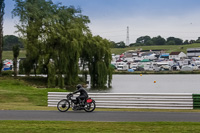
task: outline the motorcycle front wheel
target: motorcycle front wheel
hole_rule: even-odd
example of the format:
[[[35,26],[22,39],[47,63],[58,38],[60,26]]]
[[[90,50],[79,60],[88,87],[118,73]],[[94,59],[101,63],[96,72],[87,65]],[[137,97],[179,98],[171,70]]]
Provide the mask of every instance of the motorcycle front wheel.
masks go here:
[[[95,110],[96,106],[95,102],[94,101],[90,103],[86,103],[84,110],[87,112],[93,112]]]
[[[70,107],[70,102],[66,99],[62,99],[62,100],[58,102],[57,107],[57,109],[61,112],[66,112]]]

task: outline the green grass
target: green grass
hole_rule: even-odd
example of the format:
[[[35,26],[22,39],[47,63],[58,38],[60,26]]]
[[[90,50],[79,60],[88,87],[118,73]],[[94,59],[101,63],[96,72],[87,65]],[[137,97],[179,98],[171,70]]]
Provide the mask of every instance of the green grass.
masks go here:
[[[2,56],[3,56],[3,60],[6,59],[13,59],[13,52],[11,51],[3,51]],[[17,58],[25,58],[26,56],[25,57],[26,51],[24,50],[20,50],[19,57]]]
[[[101,133],[99,132],[108,133],[139,133],[191,133],[199,133],[200,129],[200,123],[190,122],[77,122],[55,121],[0,121],[0,131],[7,133],[38,133],[68,133],[68,132],[73,133],[97,133],[95,132]]]
[[[56,88],[38,88],[35,86],[42,86],[42,83],[38,83],[39,81],[32,82],[30,85],[29,81],[30,83],[29,79],[28,81],[23,78],[15,79],[11,77],[0,77],[0,110],[45,110],[48,108],[47,105],[47,93],[50,92],[58,92],[62,91],[66,92],[66,90],[64,90]]]
[[[187,48],[193,48],[200,47],[200,43],[193,43],[195,44],[181,45],[172,45],[156,46],[137,46],[133,47],[121,48],[113,48],[112,47],[111,52],[115,54],[119,54],[123,53],[128,50],[142,49],[143,50],[158,50],[162,49],[166,50],[167,53],[176,52],[183,51],[181,52],[187,53]]]

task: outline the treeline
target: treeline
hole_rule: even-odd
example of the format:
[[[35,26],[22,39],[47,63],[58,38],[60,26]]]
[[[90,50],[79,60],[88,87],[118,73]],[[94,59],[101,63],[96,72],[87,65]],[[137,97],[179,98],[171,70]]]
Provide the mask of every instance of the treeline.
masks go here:
[[[13,47],[13,46],[17,45],[20,46],[18,47],[22,49],[23,48],[24,48],[22,41],[16,36],[14,35],[5,35],[3,38],[3,50],[6,51],[12,51]]]
[[[12,13],[14,17],[19,17],[19,23],[16,27],[22,36],[22,38],[26,52],[26,59],[20,62],[20,66],[23,67],[23,70],[28,76],[33,70],[35,74],[38,73],[47,74],[48,82],[48,87],[57,87],[63,88],[76,84],[79,80],[79,66],[81,63],[83,67],[83,71],[86,70],[87,65],[88,71],[83,73],[85,74],[89,73],[90,77],[90,83],[92,88],[99,87],[110,86],[112,78],[112,69],[110,66],[111,58],[110,41],[99,36],[93,36],[87,24],[90,23],[89,17],[82,14],[81,9],[70,6],[65,6],[60,3],[55,5],[52,0],[13,0],[16,2],[15,7]]]
[[[169,37],[166,39],[160,36],[155,37],[151,38],[150,36],[142,36],[138,38],[137,38],[135,43],[132,43],[128,46],[132,47],[130,46],[145,46],[160,45],[180,45],[189,44],[196,43],[200,43],[200,37],[196,40],[187,40],[183,41],[182,39],[174,37]],[[122,48],[126,47],[125,43],[122,41],[120,42],[116,42],[118,43],[112,42],[112,43],[111,47],[114,48]]]

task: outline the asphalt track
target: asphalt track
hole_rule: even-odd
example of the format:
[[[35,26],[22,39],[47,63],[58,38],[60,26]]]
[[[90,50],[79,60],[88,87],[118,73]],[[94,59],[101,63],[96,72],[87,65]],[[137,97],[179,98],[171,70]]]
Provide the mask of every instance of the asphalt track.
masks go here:
[[[4,110],[0,110],[0,120],[29,120],[50,121],[98,121],[119,122],[151,122],[164,121],[185,122],[200,122],[200,113],[189,113],[169,112],[121,112],[113,111],[115,112],[109,111],[95,111],[91,113],[89,113],[82,111],[70,111],[62,113],[63,112],[55,111],[22,111]]]

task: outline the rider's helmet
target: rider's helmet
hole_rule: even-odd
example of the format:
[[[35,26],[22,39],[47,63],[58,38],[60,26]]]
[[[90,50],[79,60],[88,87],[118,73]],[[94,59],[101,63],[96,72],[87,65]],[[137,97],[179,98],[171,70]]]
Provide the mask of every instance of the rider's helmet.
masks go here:
[[[82,88],[82,85],[80,84],[79,83],[76,87],[78,91],[80,88]]]

